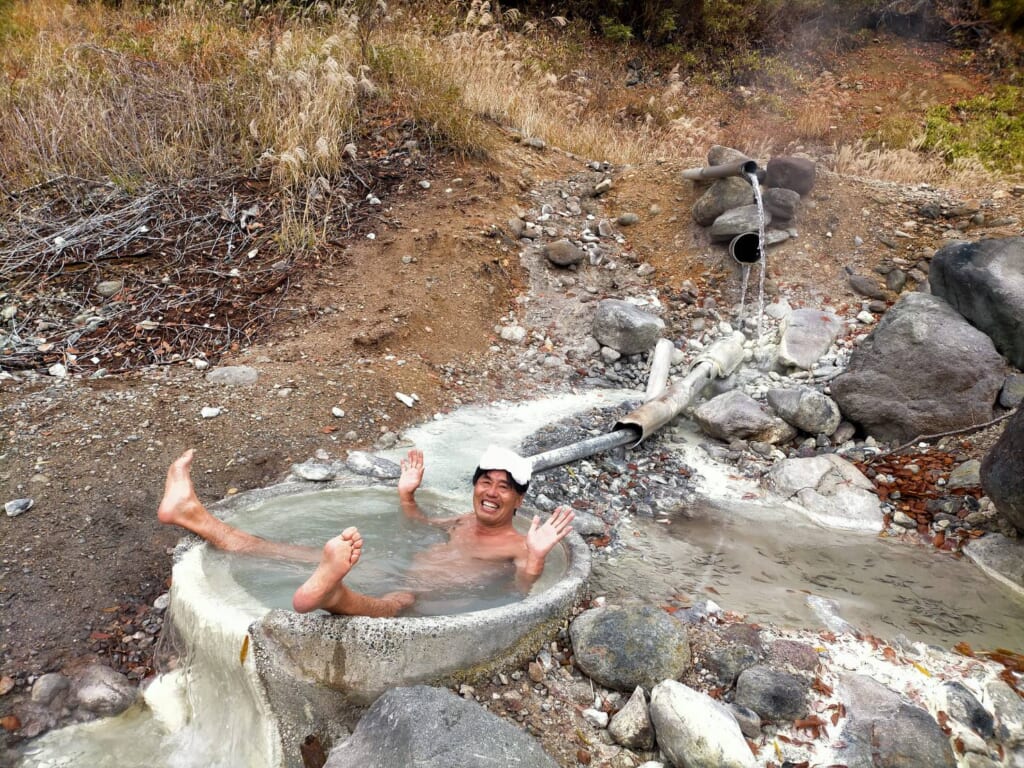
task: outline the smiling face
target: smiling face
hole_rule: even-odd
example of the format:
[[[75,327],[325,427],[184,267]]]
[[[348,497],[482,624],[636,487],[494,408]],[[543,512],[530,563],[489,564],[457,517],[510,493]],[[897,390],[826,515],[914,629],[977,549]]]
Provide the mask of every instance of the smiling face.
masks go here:
[[[523,499],[523,495],[517,492],[505,470],[488,470],[480,475],[473,487],[473,506],[477,521],[488,527],[501,527],[509,524]]]

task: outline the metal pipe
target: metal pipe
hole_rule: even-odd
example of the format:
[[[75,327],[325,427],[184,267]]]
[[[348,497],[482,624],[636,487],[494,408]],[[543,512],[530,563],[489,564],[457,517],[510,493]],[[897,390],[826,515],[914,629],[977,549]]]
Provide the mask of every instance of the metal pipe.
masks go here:
[[[760,235],[756,232],[747,232],[740,234],[733,238],[729,245],[729,252],[736,262],[742,265],[750,265],[755,264],[761,261],[763,254],[760,241]]]
[[[645,403],[615,423],[611,432],[558,448],[530,457],[535,474],[597,453],[628,444],[637,445],[677,416],[696,399],[704,388],[712,379],[729,375],[742,363],[744,335],[738,330],[714,343],[692,363],[689,373],[681,380],[652,400]]]
[[[693,401],[713,377],[714,366],[707,362],[702,362],[691,369],[689,374],[654,400],[645,403],[618,421],[613,428],[617,430],[631,427],[639,431],[639,436],[634,445],[638,444],[676,417],[683,409]]]
[[[662,338],[657,343],[652,356],[650,372],[645,394],[645,402],[649,402],[660,395],[666,389],[671,363],[671,359],[674,346],[670,340]]]
[[[745,177],[758,173],[758,166],[755,160],[741,160],[730,163],[691,169],[682,172],[682,178],[689,180],[709,180],[737,176]]]
[[[531,457],[533,474],[538,474],[548,469],[579,460],[600,452],[609,450],[626,444],[639,442],[640,433],[636,428],[628,427],[600,435],[562,447],[553,449]]]

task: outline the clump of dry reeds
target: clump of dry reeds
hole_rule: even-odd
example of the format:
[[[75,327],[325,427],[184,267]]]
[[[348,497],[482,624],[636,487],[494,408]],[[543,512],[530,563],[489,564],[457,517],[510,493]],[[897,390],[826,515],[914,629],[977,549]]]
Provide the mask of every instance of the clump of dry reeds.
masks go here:
[[[7,7],[0,32],[0,181],[9,190],[62,175],[111,181],[125,188],[265,170],[281,191],[286,226],[297,228],[301,242],[316,243],[309,201],[330,193],[351,159],[351,148],[371,118],[408,122],[431,142],[465,157],[487,157],[496,146],[496,124],[585,157],[632,165],[669,157],[684,162],[703,154],[709,145],[728,141],[719,113],[727,103],[701,93],[677,70],[641,93],[626,93],[588,60],[583,62],[563,18],[555,25],[520,24],[517,32],[500,26],[500,19],[458,18],[440,6],[398,10],[386,17],[381,2],[366,0],[352,8],[373,11],[372,25],[337,12],[312,23],[299,18],[243,19],[215,4],[191,0],[148,6],[65,3],[60,0],[16,0]],[[888,151],[857,144],[835,148],[835,170],[891,180],[936,180],[950,169],[909,149]],[[788,139],[828,144],[831,125],[828,109],[799,112]],[[772,152],[771,144],[750,136],[764,157]],[[953,176],[970,175],[975,168],[952,168]]]

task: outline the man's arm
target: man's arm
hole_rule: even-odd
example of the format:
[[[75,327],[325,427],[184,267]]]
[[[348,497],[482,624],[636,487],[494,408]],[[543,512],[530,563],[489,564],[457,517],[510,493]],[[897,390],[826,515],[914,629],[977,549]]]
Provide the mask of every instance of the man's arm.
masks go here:
[[[539,516],[534,517],[525,541],[526,555],[516,560],[517,571],[516,576],[517,587],[524,592],[528,591],[543,572],[546,557],[556,544],[568,535],[572,528],[574,513],[569,507],[558,507],[542,525]]]
[[[415,493],[422,482],[424,470],[423,452],[412,448],[400,463],[402,471],[398,481],[398,492],[400,504],[403,512],[407,518],[419,521],[434,526],[448,526],[458,518],[449,517],[445,518],[429,517],[424,513],[415,500]]]
[[[424,468],[423,452],[417,449],[411,449],[408,453],[406,458],[401,460],[401,473],[397,485],[400,504],[403,512],[408,518],[430,522],[419,507],[414,497],[416,491],[422,483]]]

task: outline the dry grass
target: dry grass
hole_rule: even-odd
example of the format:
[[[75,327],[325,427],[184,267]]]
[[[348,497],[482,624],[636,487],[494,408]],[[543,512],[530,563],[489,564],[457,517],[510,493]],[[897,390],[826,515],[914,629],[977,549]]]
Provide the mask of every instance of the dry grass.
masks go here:
[[[934,154],[925,154],[910,148],[900,148],[872,147],[863,141],[837,147],[833,155],[832,170],[841,175],[902,183],[930,183],[965,188],[991,182],[991,174],[979,161],[959,161],[950,166],[940,157]]]
[[[10,190],[62,175],[111,180],[126,188],[268,167],[280,190],[290,240],[301,245],[317,243],[308,201],[329,192],[346,167],[345,146],[359,135],[366,107],[415,124],[432,143],[467,157],[488,156],[496,145],[494,123],[584,157],[636,165],[667,157],[683,163],[700,162],[710,144],[732,143],[759,159],[797,143],[828,147],[836,139],[829,101],[790,110],[782,96],[765,105],[760,127],[756,113],[728,121],[731,96],[688,82],[676,70],[661,81],[632,90],[621,87],[621,53],[609,48],[590,49],[572,29],[531,28],[524,34],[466,24],[450,10],[420,8],[420,19],[402,11],[369,31],[341,14],[318,21],[243,21],[211,4],[189,0],[154,10],[125,4],[121,9],[57,0],[19,0],[10,5],[0,31],[0,181]],[[835,171],[895,181],[967,180],[978,171],[967,164],[951,168],[914,150],[873,150],[861,142],[835,148]]]

